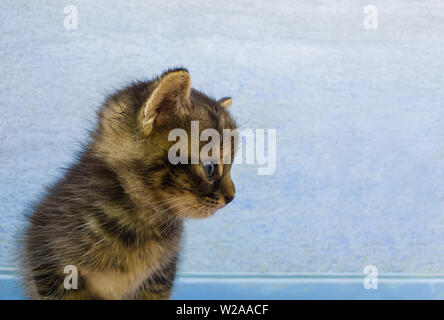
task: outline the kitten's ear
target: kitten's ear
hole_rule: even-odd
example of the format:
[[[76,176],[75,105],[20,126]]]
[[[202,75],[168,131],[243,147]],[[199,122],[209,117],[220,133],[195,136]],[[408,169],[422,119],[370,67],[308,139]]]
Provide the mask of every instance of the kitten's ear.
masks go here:
[[[186,70],[181,69],[168,72],[164,74],[155,82],[153,91],[145,103],[140,114],[142,127],[145,134],[149,135],[152,131],[156,123],[159,123],[167,119],[170,114],[179,113],[189,104],[190,100],[191,81],[189,74]]]
[[[232,102],[232,98],[230,97],[225,97],[219,100],[218,101],[218,102],[222,107],[227,108],[231,106]]]

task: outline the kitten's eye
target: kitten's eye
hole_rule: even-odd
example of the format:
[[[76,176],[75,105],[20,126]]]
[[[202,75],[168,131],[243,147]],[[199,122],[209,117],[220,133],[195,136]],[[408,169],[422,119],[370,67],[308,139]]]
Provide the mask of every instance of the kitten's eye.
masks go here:
[[[209,177],[213,176],[215,170],[214,165],[211,160],[205,160],[207,161],[202,161],[202,165],[205,173],[206,174],[208,178]]]

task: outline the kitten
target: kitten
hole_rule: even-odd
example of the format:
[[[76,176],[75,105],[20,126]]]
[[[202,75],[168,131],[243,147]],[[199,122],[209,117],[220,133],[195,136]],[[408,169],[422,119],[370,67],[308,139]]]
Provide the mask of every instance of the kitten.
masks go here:
[[[231,103],[231,97],[216,101],[191,88],[189,73],[184,69],[174,69],[166,72],[152,81],[134,83],[108,98],[98,113],[98,125],[91,135],[91,142],[86,146],[75,164],[68,169],[62,179],[50,188],[46,195],[29,216],[29,225],[24,234],[22,268],[25,289],[30,298],[37,299],[168,299],[171,293],[178,258],[183,218],[199,218],[209,216],[232,200],[236,194],[230,175],[231,164],[219,164],[207,161],[196,164],[171,164],[168,158],[168,150],[176,141],[168,141],[168,134],[172,129],[181,128],[190,133],[191,120],[199,120],[199,129],[214,128],[222,135],[223,129],[235,129],[236,125],[226,109]],[[64,282],[66,275],[63,268],[72,265],[78,269],[77,289],[65,289]],[[228,153],[234,158],[234,147],[220,153]]]

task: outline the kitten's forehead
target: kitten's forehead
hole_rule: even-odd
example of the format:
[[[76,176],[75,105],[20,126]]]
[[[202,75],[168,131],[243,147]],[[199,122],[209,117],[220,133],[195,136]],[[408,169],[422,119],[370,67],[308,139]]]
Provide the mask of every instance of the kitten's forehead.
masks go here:
[[[224,129],[236,129],[237,127],[234,121],[231,117],[229,113],[222,107],[221,107],[217,101],[198,91],[199,90],[192,89],[190,97],[192,104],[191,117],[195,120],[200,120],[207,128],[210,127],[220,131]]]

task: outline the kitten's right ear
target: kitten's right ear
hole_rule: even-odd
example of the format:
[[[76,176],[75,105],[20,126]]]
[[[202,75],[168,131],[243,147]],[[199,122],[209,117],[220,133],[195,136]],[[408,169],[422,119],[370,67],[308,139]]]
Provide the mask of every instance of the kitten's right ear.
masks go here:
[[[226,97],[224,98],[223,98],[219,100],[218,101],[219,104],[224,108],[229,108],[231,106],[232,102],[232,98],[230,97]]]
[[[167,119],[169,115],[183,111],[183,108],[189,105],[190,98],[191,82],[189,74],[185,69],[179,69],[164,73],[154,84],[154,89],[142,108],[140,115],[139,115],[143,131],[147,136],[151,133],[155,125]]]

